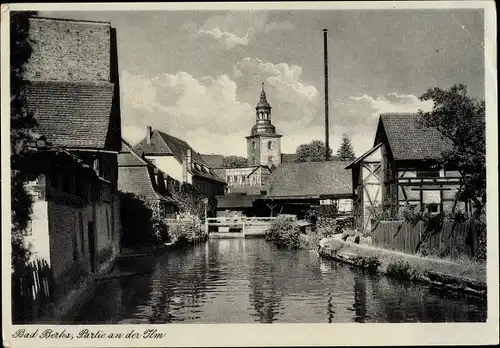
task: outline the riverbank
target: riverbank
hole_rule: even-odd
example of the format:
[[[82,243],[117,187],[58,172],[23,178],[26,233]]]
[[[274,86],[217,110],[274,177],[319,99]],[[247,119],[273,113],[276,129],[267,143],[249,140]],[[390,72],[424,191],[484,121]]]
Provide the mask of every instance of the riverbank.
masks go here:
[[[438,259],[401,253],[389,250],[377,248],[370,245],[356,244],[333,238],[324,238],[319,243],[317,249],[320,256],[331,259],[375,272],[403,279],[408,279],[424,283],[444,289],[469,294],[486,299],[486,265],[472,260],[456,260]],[[308,236],[304,236],[300,238],[305,241]]]

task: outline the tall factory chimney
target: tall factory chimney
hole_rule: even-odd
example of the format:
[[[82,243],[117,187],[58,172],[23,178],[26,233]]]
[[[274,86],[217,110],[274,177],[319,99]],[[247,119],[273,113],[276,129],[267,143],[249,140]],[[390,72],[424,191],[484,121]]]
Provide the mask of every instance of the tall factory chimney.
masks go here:
[[[325,159],[327,162],[330,158],[329,148],[329,111],[328,106],[329,108],[328,95],[328,86],[329,82],[328,77],[328,46],[327,42],[328,38],[327,29],[323,29],[324,47],[324,72],[325,94],[325,148],[326,146],[325,153]]]

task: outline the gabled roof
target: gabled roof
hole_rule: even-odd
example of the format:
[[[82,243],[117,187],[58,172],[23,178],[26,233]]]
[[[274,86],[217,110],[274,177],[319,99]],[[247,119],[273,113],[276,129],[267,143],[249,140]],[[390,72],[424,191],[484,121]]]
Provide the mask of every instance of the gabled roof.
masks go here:
[[[222,161],[224,156],[223,155],[211,154],[200,154],[205,163],[206,163],[212,168],[222,168]]]
[[[187,154],[187,149],[191,149],[192,157],[193,160],[201,164],[207,165],[199,153],[195,151],[184,141],[168,134],[157,130],[152,130],[151,141],[148,145],[146,137],[134,147],[135,151],[140,154],[155,156],[172,155],[181,163],[183,159]]]
[[[106,149],[110,137],[117,136],[112,132],[119,132],[119,130],[109,128],[113,95],[113,84],[105,82],[80,82],[58,81],[30,81],[27,87],[26,94],[27,106],[38,122],[37,132],[44,135],[51,144],[68,148],[79,148]]]
[[[202,156],[184,141],[172,136],[157,130],[153,130],[151,136],[150,143],[147,142],[147,138],[145,138],[136,145],[133,149],[138,155],[161,156],[173,156],[181,163],[187,155],[188,149],[191,149],[192,166],[190,171],[193,175],[220,182],[225,183],[225,181],[212,172],[208,172],[204,170],[203,166],[209,168],[211,167],[203,160]],[[201,165],[200,169],[196,168],[195,164]]]
[[[118,167],[129,167],[142,166],[146,166],[150,163],[147,162],[132,150],[132,147],[124,140],[122,140],[122,149],[118,155]]]
[[[141,167],[120,167],[118,177],[118,189],[123,192],[129,193],[133,193],[138,196],[142,197],[146,200],[161,200],[161,196],[156,191],[153,185],[153,179],[151,171],[148,166],[143,166]]]
[[[269,176],[267,183],[267,196],[271,198],[275,197],[286,198],[318,198],[321,196],[350,196],[352,193],[352,184],[351,173],[344,168],[349,163],[345,161],[328,161],[324,162],[309,162],[282,164]]]
[[[375,146],[353,161],[347,166],[346,165],[345,169],[349,169],[356,164],[363,160],[370,155],[375,151],[382,146],[382,143],[379,143],[379,144]]]
[[[419,114],[400,114],[394,113],[392,114],[381,114],[379,120],[374,145],[384,142],[386,137],[391,151],[395,160],[433,160],[441,158],[442,153],[452,149],[451,141],[443,137],[437,129],[422,126],[419,122]]]
[[[175,200],[171,198],[158,193],[156,184],[155,173],[158,169],[150,162],[142,158],[132,150],[132,147],[124,140],[122,140],[122,149],[118,156],[118,189],[123,192],[133,193],[144,198],[146,200],[157,200],[165,202],[175,202]]]

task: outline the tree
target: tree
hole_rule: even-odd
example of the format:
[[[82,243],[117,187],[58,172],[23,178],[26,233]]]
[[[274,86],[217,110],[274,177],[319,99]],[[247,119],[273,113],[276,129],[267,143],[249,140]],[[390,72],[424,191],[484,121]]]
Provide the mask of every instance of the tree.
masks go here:
[[[295,162],[318,162],[325,161],[325,154],[326,146],[324,142],[315,140],[307,144],[303,144],[298,146],[296,152],[296,157]],[[331,157],[332,151],[330,147],[329,151],[330,159]]]
[[[353,161],[356,157],[352,146],[349,137],[344,133],[342,137],[341,144],[341,145],[337,152],[337,157],[338,155],[339,160],[346,161]]]
[[[464,84],[454,85],[448,90],[437,88],[429,89],[419,98],[423,101],[431,100],[435,103],[432,111],[428,112],[419,111],[421,125],[437,128],[443,136],[451,141],[453,149],[443,154],[441,164],[446,166],[457,167],[463,178],[463,188],[461,194],[463,198],[475,202],[477,207],[476,213],[480,216],[486,201],[486,163],[485,150],[486,146],[485,137],[485,102],[467,96],[467,88]]]
[[[222,159],[222,168],[232,168],[243,167],[247,166],[247,159],[243,157],[231,155],[232,156],[224,156]]]
[[[29,254],[29,250],[24,241],[24,237],[29,223],[32,210],[33,199],[25,186],[27,182],[36,178],[39,173],[39,167],[34,160],[35,154],[29,145],[34,141],[32,129],[38,125],[32,114],[26,107],[25,93],[28,82],[23,79],[24,66],[31,56],[32,51],[31,42],[28,35],[29,29],[29,17],[33,16],[36,12],[13,12],[11,16],[10,31],[10,48],[11,52],[10,61],[10,74],[11,84],[10,88],[11,100],[10,120],[11,124],[10,132],[11,152],[11,209],[12,227],[11,234],[12,256],[12,266],[24,262]]]

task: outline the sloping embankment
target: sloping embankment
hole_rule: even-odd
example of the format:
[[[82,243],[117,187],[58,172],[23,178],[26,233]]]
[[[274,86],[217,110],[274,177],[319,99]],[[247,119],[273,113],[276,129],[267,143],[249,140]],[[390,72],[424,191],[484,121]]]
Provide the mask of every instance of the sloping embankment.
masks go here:
[[[376,248],[368,245],[350,243],[336,239],[321,239],[318,252],[322,256],[342,262],[392,276],[420,281],[440,288],[469,294],[486,299],[486,265],[470,260],[459,261],[430,258],[396,252],[389,250]]]

